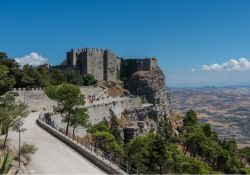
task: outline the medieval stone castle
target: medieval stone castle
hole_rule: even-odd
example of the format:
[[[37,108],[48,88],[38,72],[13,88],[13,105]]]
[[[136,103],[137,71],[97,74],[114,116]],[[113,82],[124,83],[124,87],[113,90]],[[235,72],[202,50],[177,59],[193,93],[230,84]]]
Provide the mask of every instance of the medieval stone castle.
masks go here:
[[[92,74],[95,78],[96,80],[100,81],[104,80],[107,81],[116,82],[118,77],[116,76],[119,74],[121,66],[126,64],[126,60],[122,60],[121,58],[117,57],[115,53],[114,53],[108,49],[102,49],[94,48],[90,49],[88,48],[85,48],[81,49],[73,49],[66,54],[67,57],[66,62],[66,66],[76,69],[80,70],[80,73],[84,75],[85,74]],[[157,66],[157,59],[155,58],[146,58],[142,59],[137,59],[136,61],[137,69],[136,71],[140,70],[141,71],[150,71],[156,68]]]

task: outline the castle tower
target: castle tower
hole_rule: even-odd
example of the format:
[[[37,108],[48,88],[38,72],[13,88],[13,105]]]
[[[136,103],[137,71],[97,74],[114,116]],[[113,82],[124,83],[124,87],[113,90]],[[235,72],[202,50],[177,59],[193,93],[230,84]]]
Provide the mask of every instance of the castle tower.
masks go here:
[[[96,48],[88,49],[90,48],[84,48],[82,49],[73,49],[69,52],[67,52],[67,66],[72,67],[76,69],[79,69],[81,74],[92,74],[95,78],[96,80],[103,81],[101,80],[116,82],[117,78],[117,70],[119,67],[119,61],[117,61],[117,58],[115,54],[109,50],[100,49]]]

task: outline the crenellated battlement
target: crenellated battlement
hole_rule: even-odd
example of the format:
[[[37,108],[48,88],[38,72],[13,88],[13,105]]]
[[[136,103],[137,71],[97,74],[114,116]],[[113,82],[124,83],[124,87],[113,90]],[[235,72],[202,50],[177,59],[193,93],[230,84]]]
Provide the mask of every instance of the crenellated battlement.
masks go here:
[[[80,53],[84,54],[83,53],[87,54],[88,52],[88,54],[93,53],[91,54],[96,53],[102,53],[102,54],[106,53],[110,53],[115,54],[109,49],[95,48],[84,48],[80,49],[71,49],[71,51],[67,53],[82,54]]]

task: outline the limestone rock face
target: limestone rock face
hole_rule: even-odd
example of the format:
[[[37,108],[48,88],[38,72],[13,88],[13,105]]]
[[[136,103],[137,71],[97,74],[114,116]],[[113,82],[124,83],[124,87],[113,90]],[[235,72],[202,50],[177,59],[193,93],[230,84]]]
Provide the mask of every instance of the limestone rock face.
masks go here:
[[[165,116],[170,117],[171,106],[170,105],[170,100],[169,95],[166,88],[165,81],[165,77],[161,69],[158,66],[158,68],[151,71],[138,71],[133,74],[130,78],[128,82],[128,90],[129,90],[131,94],[140,96],[146,100],[149,103],[153,104],[153,110],[154,114],[157,118]]]

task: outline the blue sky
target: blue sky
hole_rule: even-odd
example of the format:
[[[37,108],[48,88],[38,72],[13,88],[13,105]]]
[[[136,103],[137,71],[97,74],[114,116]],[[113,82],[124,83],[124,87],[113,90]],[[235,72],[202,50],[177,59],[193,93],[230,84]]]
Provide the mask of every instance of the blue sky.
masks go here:
[[[36,52],[46,58],[51,65],[59,64],[65,57],[65,53],[72,48],[92,47],[103,48],[109,48],[119,55],[125,58],[134,57],[143,57],[154,56],[158,57],[160,66],[166,74],[167,78],[167,84],[171,86],[193,86],[216,85],[241,85],[250,84],[250,67],[248,70],[248,62],[242,64],[245,69],[228,69],[222,63],[227,63],[232,59],[239,61],[238,59],[244,57],[247,62],[250,58],[250,1],[246,0],[153,0],[67,0],[35,0],[10,0],[1,2],[0,19],[1,23],[0,30],[0,50],[7,52],[10,57],[21,57],[28,55],[32,52]],[[213,68],[215,63],[224,68],[218,70]],[[203,65],[207,65],[209,69],[202,69]],[[243,66],[238,61],[236,66]]]

